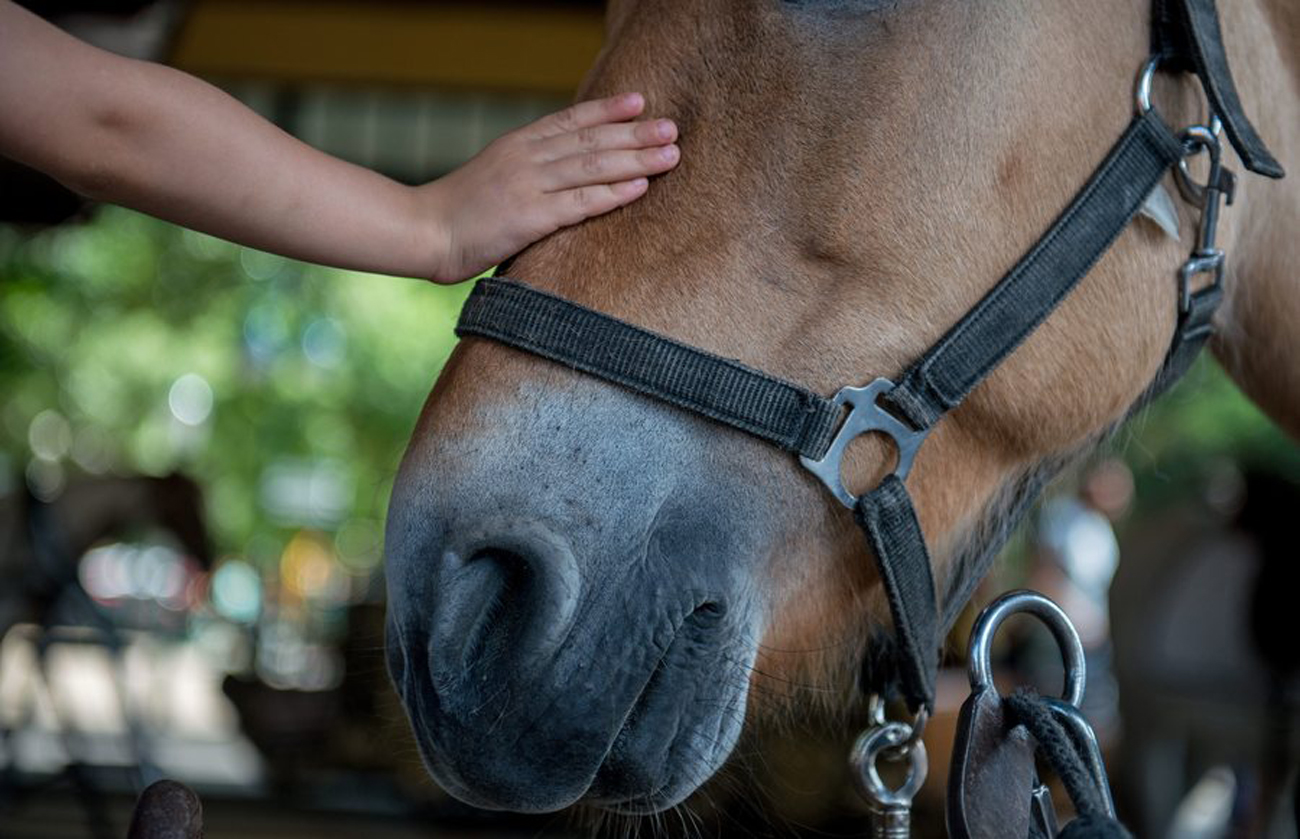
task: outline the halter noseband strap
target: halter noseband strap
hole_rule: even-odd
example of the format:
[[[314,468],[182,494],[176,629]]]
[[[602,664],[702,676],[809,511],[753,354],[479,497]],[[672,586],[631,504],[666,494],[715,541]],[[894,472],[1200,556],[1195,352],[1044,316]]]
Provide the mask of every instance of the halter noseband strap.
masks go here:
[[[488,338],[558,362],[740,429],[796,454],[842,504],[851,508],[872,549],[895,627],[894,681],[912,711],[932,710],[941,628],[926,542],[904,482],[916,451],[938,419],[954,408],[1053,311],[1116,239],[1166,172],[1190,152],[1187,144],[1149,107],[1140,111],[1080,192],[1033,247],[982,300],[896,380],[879,379],[864,388],[848,387],[829,400],[797,385],[508,279],[481,280],[465,304],[456,334]],[[1184,372],[1211,333],[1210,320],[1221,296],[1222,253],[1213,249],[1212,221],[1206,256],[1217,276],[1209,288],[1181,294],[1178,327],[1154,389],[1164,388]],[[898,460],[894,471],[873,490],[856,497],[843,486],[841,457],[852,439],[869,432],[885,433],[897,444]],[[1218,30],[1212,0],[1164,0],[1157,8],[1157,22],[1170,15],[1170,2],[1192,10],[1177,19],[1196,25],[1207,5],[1216,25],[1207,41],[1217,44]],[[1239,108],[1224,59],[1219,86]],[[1221,184],[1211,180],[1204,203],[1216,207]],[[1183,286],[1191,274],[1207,272],[1195,257],[1184,267]]]

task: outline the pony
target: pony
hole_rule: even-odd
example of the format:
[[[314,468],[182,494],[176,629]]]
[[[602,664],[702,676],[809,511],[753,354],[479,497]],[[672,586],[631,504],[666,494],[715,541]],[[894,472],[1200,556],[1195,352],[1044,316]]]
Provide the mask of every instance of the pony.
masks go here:
[[[458,799],[486,808],[545,813],[579,803],[627,814],[658,813],[683,801],[725,766],[745,730],[849,715],[875,677],[865,655],[890,622],[885,595],[852,517],[792,458],[746,435],[559,365],[482,339],[467,338],[444,366],[415,428],[393,490],[386,535],[389,667],[431,776]],[[635,205],[554,235],[519,255],[509,273],[529,285],[827,394],[903,370],[995,285],[1077,193],[1132,115],[1134,78],[1150,51],[1150,0],[954,2],[935,0],[610,0],[606,44],[579,94],[585,98],[634,88],[681,127],[683,162]],[[1096,443],[1140,402],[1161,367],[1175,323],[1178,271],[1198,224],[1194,207],[1175,201],[1177,238],[1151,224],[1133,223],[1050,318],[931,433],[907,480],[931,554],[941,612],[951,619],[978,564],[1045,478]],[[1213,352],[1244,391],[1293,436],[1300,430],[1300,295],[1294,287],[1300,188],[1244,176],[1218,230],[1229,261]],[[1285,169],[1300,170],[1300,6],[1288,0],[1238,0],[1222,8],[1223,29],[1244,105]],[[1153,100],[1171,126],[1204,121],[1200,87],[1190,75],[1158,74]],[[854,493],[874,486],[893,468],[890,444],[874,435],[854,442],[843,472]]]

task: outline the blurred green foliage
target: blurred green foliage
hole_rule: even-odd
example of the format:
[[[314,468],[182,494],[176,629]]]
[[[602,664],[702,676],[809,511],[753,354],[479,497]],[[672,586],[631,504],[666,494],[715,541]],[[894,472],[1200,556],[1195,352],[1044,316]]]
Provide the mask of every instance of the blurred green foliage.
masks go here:
[[[263,502],[265,469],[286,458],[331,464],[345,474],[350,507],[336,525],[342,559],[360,551],[378,558],[378,541],[392,476],[428,388],[455,342],[451,327],[469,286],[450,287],[350,273],[296,263],[174,227],[125,210],[103,207],[89,223],[28,234],[0,227],[0,448],[15,471],[32,462],[33,419],[52,410],[66,420],[70,442],[63,465],[68,470],[161,473],[183,469],[206,486],[212,525],[223,551],[247,552],[254,561],[273,561],[296,526],[276,519]],[[1109,445],[1131,462],[1138,479],[1140,505],[1155,503],[1182,492],[1212,464],[1225,458],[1270,464],[1300,476],[1300,456],[1293,445],[1241,394],[1213,363],[1203,360],[1184,384],[1123,428]],[[211,416],[193,428],[178,420],[168,401],[176,381],[195,373],[211,386]]]
[[[74,472],[190,473],[205,486],[212,527],[222,551],[246,552],[263,564],[274,560],[296,524],[270,516],[263,501],[265,469],[274,462],[326,463],[341,475],[347,509],[335,526],[347,535],[340,554],[364,553],[377,562],[382,521],[392,477],[427,390],[454,344],[453,323],[468,289],[314,267],[243,248],[117,208],[101,208],[88,223],[29,233],[0,227],[0,448],[15,473],[33,461],[34,419],[53,413],[67,440],[45,466]],[[202,422],[188,424],[176,415],[173,388],[186,375],[200,377],[211,389],[211,408]]]
[[[1273,472],[1300,483],[1300,449],[1240,391],[1207,351],[1178,386],[1132,418],[1104,448],[1122,457],[1133,471],[1136,485],[1135,510],[1137,516],[1168,503],[1186,499],[1200,492],[1206,484],[1227,467],[1239,472],[1250,469]]]

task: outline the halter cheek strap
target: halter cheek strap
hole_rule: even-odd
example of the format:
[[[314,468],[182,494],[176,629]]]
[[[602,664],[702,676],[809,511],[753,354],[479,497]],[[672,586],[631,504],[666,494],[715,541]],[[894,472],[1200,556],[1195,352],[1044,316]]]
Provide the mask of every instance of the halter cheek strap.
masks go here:
[[[1221,297],[1223,252],[1214,249],[1213,232],[1220,196],[1230,192],[1231,177],[1219,164],[1214,134],[1176,135],[1150,106],[1141,109],[1090,179],[1028,253],[961,320],[895,380],[879,378],[864,388],[847,387],[830,399],[730,359],[722,358],[511,280],[491,279],[480,281],[463,308],[456,334],[487,338],[533,353],[742,430],[795,454],[854,515],[872,550],[895,625],[894,681],[912,711],[932,710],[942,629],[926,542],[905,484],[915,453],[936,422],[954,408],[1044,321],[1118,237],[1162,177],[1187,154],[1203,146],[1212,150],[1212,173],[1199,198],[1203,208],[1202,232],[1196,251],[1180,273],[1179,323],[1154,391],[1180,377],[1212,332],[1211,319]],[[856,497],[842,484],[842,456],[852,439],[867,433],[884,433],[897,445],[897,466],[875,489]],[[1176,7],[1200,9],[1182,17],[1212,45],[1218,41],[1217,16],[1212,34],[1194,28],[1213,0],[1166,0],[1161,15]],[[1214,74],[1222,91],[1232,88],[1224,60]],[[1212,284],[1191,292],[1192,277],[1213,272]]]

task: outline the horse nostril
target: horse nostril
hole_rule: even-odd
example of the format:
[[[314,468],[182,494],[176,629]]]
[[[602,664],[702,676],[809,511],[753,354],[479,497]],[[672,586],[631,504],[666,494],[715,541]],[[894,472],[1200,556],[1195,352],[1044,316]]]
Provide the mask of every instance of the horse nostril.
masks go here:
[[[707,602],[702,604],[695,609],[695,613],[701,616],[719,618],[725,616],[726,608],[722,604],[715,602]]]
[[[462,562],[454,551],[445,554],[440,581],[442,607],[435,624],[430,653],[437,680],[458,681],[502,667],[525,668],[548,659],[568,631],[578,597],[580,582],[573,554],[559,538],[537,526],[503,528],[499,535],[477,540]]]
[[[488,663],[498,661],[507,654],[509,641],[525,632],[524,624],[528,609],[527,596],[532,583],[532,571],[528,562],[514,552],[495,549],[481,549],[472,555],[467,564],[476,564],[487,569],[481,575],[486,581],[478,596],[483,605],[473,627],[467,632],[462,664],[467,669],[475,662]]]

